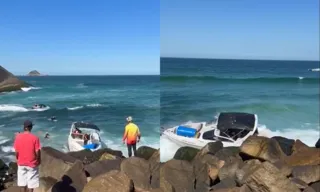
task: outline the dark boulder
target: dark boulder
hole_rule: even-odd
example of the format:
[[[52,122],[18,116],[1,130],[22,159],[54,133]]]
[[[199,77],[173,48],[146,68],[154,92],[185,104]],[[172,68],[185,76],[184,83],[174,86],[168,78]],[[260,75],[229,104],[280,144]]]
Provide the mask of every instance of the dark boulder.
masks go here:
[[[299,189],[304,189],[308,187],[308,184],[301,180],[302,179],[295,178],[291,178],[290,181],[296,185]]]
[[[137,157],[144,158],[145,160],[149,160],[151,157],[157,150],[153,148],[146,146],[142,146],[138,148],[137,153]]]
[[[280,147],[285,154],[289,156],[290,155],[292,154],[292,148],[295,142],[296,141],[292,139],[288,139],[284,137],[279,136],[275,136],[275,137],[270,138],[276,140],[279,144]]]
[[[82,192],[134,192],[134,184],[132,180],[124,173],[120,171],[114,170],[111,171],[103,174],[102,174],[93,179],[88,183],[85,186]]]
[[[243,185],[244,184],[244,180],[243,180],[245,176],[254,170],[261,166],[261,162],[259,160],[255,159],[251,160],[245,161],[243,165],[240,169],[236,170],[236,175],[235,173],[236,180],[239,185]]]
[[[174,156],[174,159],[179,160],[185,160],[191,162],[195,157],[199,151],[200,150],[192,147],[185,146],[187,147],[182,147],[177,150]]]
[[[30,85],[25,82],[20,80],[11,73],[1,66],[0,67],[0,94],[1,92],[5,92],[16,91],[21,90],[22,87],[29,87]]]
[[[206,154],[210,154],[214,155],[220,150],[223,148],[223,143],[221,141],[217,141],[215,142],[211,142],[207,144],[202,148],[198,154],[198,156],[202,156]]]
[[[315,145],[316,148],[320,148],[320,138],[319,138]]]
[[[98,176],[99,175],[103,174],[112,170],[120,170],[120,166],[122,161],[121,159],[115,159],[113,160],[106,160],[96,161],[90,164],[85,165],[84,169],[85,169],[87,176],[93,178]]]

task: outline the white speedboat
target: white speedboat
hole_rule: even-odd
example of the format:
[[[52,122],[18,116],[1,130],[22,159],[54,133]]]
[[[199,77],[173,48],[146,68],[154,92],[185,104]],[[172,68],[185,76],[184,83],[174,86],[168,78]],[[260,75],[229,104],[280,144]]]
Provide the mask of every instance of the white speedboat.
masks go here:
[[[164,130],[161,134],[181,147],[188,146],[200,149],[204,147],[209,142],[221,141],[224,147],[233,146],[240,146],[244,140],[245,140],[251,135],[258,134],[258,118],[256,114],[243,113],[235,112],[230,112],[226,113],[220,113],[217,121],[202,122],[196,123],[188,123]]]
[[[86,149],[93,151],[106,147],[106,144],[102,142],[101,138],[100,137],[100,130],[95,124],[80,122],[74,122],[72,124],[68,138],[68,147],[69,151],[78,151]]]

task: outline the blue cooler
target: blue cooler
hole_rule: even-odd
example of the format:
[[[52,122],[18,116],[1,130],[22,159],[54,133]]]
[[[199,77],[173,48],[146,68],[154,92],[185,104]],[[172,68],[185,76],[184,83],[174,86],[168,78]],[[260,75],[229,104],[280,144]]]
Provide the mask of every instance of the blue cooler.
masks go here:
[[[195,137],[197,131],[196,129],[182,126],[179,126],[176,130],[176,134],[180,136],[189,137]]]
[[[94,143],[93,144],[89,144],[82,146],[86,149],[95,149],[98,145]]]

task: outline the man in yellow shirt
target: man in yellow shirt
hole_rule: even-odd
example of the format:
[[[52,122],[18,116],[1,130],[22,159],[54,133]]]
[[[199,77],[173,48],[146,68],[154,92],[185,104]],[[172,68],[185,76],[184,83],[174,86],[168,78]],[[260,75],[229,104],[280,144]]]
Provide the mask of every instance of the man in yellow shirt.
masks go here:
[[[126,142],[128,150],[128,157],[131,157],[132,155],[132,149],[135,157],[136,155],[136,143],[140,141],[140,137],[141,137],[140,131],[138,126],[132,122],[132,117],[130,116],[126,118],[127,124],[125,127],[125,129],[123,137],[123,142],[125,145],[125,141]]]

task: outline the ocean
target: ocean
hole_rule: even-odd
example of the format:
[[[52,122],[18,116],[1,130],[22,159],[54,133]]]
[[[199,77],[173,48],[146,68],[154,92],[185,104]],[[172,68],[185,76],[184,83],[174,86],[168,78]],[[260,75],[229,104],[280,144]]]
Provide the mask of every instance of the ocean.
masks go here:
[[[124,155],[127,156],[126,146],[122,143],[122,139],[125,123],[126,116],[132,116],[134,121],[140,128],[142,136],[141,141],[137,146],[146,145],[159,149],[159,137],[160,99],[159,101],[160,87],[159,76],[45,76],[41,77],[18,77],[32,84],[32,89],[26,89],[23,91],[13,92],[0,94],[0,158],[7,162],[14,160],[13,140],[15,133],[22,130],[24,120],[28,119],[32,120],[35,125],[32,131],[40,137],[42,146],[52,146],[60,150],[67,151],[66,144],[72,121],[82,121],[94,123],[102,130],[102,139],[111,149],[123,151]],[[48,109],[37,111],[30,109],[36,103],[48,105]],[[56,116],[57,121],[53,122],[48,120],[52,116]],[[46,132],[51,135],[50,139],[43,139]]]
[[[319,69],[319,62],[315,61],[282,61],[248,60],[204,59],[193,59],[161,58],[161,93],[160,95],[161,107],[160,123],[162,127],[167,128],[172,127],[187,122],[207,121],[212,119],[216,119],[220,112],[243,112],[254,113],[258,115],[259,127],[260,135],[271,137],[276,135],[294,139],[299,139],[311,146],[314,146],[319,137],[320,132],[319,119],[319,79],[319,71],[309,71],[309,69]],[[160,137],[161,159],[162,163],[172,158],[178,147],[164,137]]]

